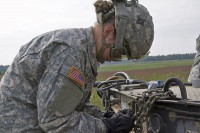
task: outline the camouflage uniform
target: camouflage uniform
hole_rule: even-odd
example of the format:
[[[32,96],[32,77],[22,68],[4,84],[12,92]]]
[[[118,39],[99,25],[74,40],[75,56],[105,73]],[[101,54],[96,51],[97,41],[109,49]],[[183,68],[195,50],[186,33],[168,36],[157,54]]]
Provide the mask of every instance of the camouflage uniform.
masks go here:
[[[106,127],[100,118],[98,119],[102,114],[99,109],[89,103],[88,97],[90,96],[91,89],[97,75],[97,69],[99,65],[96,59],[94,40],[91,27],[84,29],[76,29],[60,30],[49,32],[35,38],[27,44],[21,47],[20,51],[6,72],[1,81],[0,88],[0,132],[16,133],[17,132],[46,132],[89,133],[101,133],[106,132]]]
[[[196,40],[196,47],[197,53],[194,59],[194,61],[191,69],[190,74],[188,78],[188,82],[192,83],[190,82],[194,79],[200,79],[200,34],[199,36]]]

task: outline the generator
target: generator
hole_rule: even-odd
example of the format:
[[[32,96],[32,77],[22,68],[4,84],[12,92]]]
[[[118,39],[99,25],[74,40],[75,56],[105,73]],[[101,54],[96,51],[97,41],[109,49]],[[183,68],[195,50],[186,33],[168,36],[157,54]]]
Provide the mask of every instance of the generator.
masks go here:
[[[97,90],[98,95],[102,98],[102,102],[105,109],[109,109],[116,105],[122,109],[131,109],[135,118],[135,127],[133,132],[138,133],[200,133],[200,88],[194,88],[191,83],[184,83],[176,77],[170,77],[165,81],[161,80],[153,81],[145,81],[133,79],[130,78],[129,75],[124,72],[118,72],[111,76],[107,80],[95,83]]]

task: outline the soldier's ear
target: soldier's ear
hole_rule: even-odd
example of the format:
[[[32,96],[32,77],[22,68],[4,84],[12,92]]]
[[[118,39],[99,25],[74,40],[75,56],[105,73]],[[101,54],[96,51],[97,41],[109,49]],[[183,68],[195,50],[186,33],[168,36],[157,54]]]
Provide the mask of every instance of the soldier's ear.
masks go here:
[[[115,30],[113,26],[111,25],[106,25],[104,26],[103,35],[105,37],[111,35],[109,34],[114,34]]]
[[[114,26],[110,25],[106,25],[104,28],[103,33],[103,37],[109,39],[110,40],[114,40],[115,38],[115,30]]]

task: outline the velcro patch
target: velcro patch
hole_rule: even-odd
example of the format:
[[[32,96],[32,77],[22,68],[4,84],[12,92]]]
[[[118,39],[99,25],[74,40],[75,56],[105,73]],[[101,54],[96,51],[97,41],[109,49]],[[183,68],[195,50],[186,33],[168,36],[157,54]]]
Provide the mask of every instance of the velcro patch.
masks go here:
[[[70,70],[69,74],[68,75],[69,78],[74,81],[81,87],[83,88],[85,83],[85,78],[81,72],[76,68],[75,67],[71,67]]]

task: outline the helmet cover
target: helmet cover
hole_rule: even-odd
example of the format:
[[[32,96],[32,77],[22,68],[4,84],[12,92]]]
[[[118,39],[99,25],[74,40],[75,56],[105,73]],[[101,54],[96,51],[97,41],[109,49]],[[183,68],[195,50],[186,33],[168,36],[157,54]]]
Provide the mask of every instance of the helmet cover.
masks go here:
[[[149,13],[145,7],[139,4],[134,0],[128,2],[123,0],[113,0],[115,11],[115,18],[116,38],[115,46],[112,50],[111,53],[111,57],[114,59],[119,57],[119,54],[126,55],[127,55],[128,59],[138,59],[147,54],[152,44],[154,36],[154,27],[153,23],[152,18]]]

